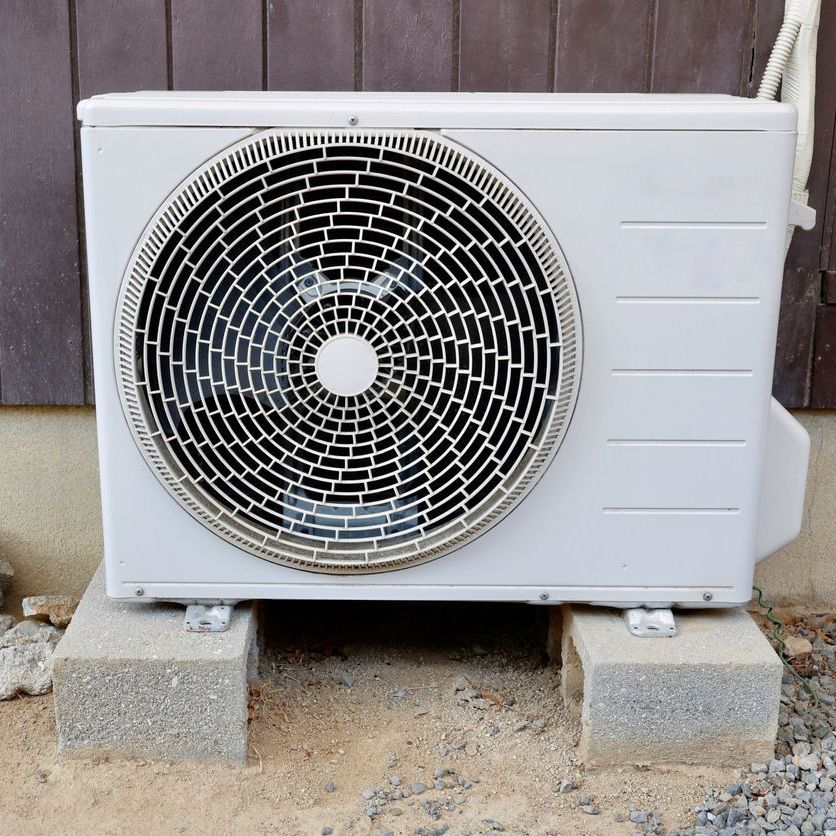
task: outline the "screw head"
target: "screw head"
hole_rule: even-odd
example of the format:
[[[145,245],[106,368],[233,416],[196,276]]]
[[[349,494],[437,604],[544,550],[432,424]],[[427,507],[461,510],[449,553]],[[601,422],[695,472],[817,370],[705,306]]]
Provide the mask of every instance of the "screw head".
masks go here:
[[[145,593],[144,589],[142,587],[138,587],[135,591],[135,595],[138,597],[142,597]]]
[[[549,599],[549,593],[545,592],[541,592],[539,595],[540,600],[545,601]]]
[[[704,601],[708,602],[712,600],[714,595],[710,592],[705,592],[702,597]]]
[[[350,115],[347,120],[349,125],[352,126],[356,126],[359,122],[359,118],[355,115]]]

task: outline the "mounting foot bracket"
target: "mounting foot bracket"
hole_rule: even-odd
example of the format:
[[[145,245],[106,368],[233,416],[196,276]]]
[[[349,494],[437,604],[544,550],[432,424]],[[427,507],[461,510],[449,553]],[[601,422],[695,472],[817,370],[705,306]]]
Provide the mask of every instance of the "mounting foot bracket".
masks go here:
[[[671,637],[677,635],[677,629],[672,611],[668,608],[660,609],[634,608],[624,610],[624,617],[630,633],[638,637],[652,637],[656,638]]]
[[[186,607],[184,622],[185,630],[189,632],[223,632],[229,629],[233,606],[219,604],[213,605],[191,604]]]

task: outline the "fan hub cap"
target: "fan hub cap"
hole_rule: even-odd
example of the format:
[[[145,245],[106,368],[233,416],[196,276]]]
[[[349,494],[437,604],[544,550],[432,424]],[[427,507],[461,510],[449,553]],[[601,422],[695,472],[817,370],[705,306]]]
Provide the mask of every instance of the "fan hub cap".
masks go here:
[[[378,355],[372,345],[362,337],[351,335],[338,335],[326,341],[318,351],[315,362],[315,369],[317,377],[322,386],[334,394],[344,396],[357,396],[368,390],[375,382],[378,372]]]

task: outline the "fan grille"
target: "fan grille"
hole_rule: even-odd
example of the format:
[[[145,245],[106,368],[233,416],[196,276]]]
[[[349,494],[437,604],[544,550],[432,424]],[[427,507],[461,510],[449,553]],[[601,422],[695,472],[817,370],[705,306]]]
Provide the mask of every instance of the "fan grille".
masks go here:
[[[380,571],[427,560],[461,545],[498,520],[532,486],[552,457],[569,420],[578,384],[579,317],[573,286],[559,249],[543,221],[514,186],[477,156],[434,133],[414,131],[269,131],[226,149],[180,185],[164,204],[141,237],[123,282],[116,319],[117,376],[125,413],[141,451],[163,485],[196,519],[241,547],[278,563],[324,572]],[[353,362],[346,349],[360,344],[370,363],[358,387],[341,391],[323,365]]]

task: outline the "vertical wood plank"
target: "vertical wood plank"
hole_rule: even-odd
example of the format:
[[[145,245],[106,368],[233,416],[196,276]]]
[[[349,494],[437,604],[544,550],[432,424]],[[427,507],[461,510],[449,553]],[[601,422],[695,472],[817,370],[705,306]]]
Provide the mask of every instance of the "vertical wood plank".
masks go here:
[[[650,40],[651,6],[650,0],[562,0],[558,6],[555,89],[561,92],[644,92]]]
[[[100,93],[129,91],[142,89],[165,90],[167,86],[166,17],[165,0],[76,0],[76,31],[79,98],[83,99]]]
[[[267,0],[268,90],[353,90],[355,86],[355,0]]]
[[[540,92],[549,90],[550,65],[553,59],[550,54],[551,10],[549,0],[461,0],[459,86],[462,91]]]
[[[84,401],[80,280],[78,264],[77,217],[73,132],[74,122],[70,60],[69,12],[67,0],[4,0],[0,14],[0,149],[0,379],[2,402],[8,404],[76,404]]]
[[[260,0],[171,0],[172,75],[174,88],[182,90],[259,90],[263,88],[262,7]]]
[[[77,91],[79,100],[103,93],[150,89],[166,89],[168,84],[166,14],[165,0],[75,0],[75,32]],[[90,354],[87,315],[88,303],[86,273],[86,260],[83,243],[84,235],[84,219],[82,213],[79,218],[81,243],[80,252],[82,275],[82,311],[85,357],[86,400],[94,403],[92,362]],[[81,201],[80,161],[77,154],[77,193]],[[76,122],[76,135],[80,127]]]
[[[776,350],[773,394],[785,407],[802,407],[808,405],[810,394],[810,376],[816,315],[819,299],[819,273],[817,269],[794,268],[785,269]]]
[[[753,48],[749,78],[745,94],[749,96],[755,96],[770,54],[782,22],[784,11],[784,0],[754,0],[755,6],[753,12]]]
[[[365,0],[363,20],[363,85],[365,90],[384,91],[446,91],[450,89],[453,59],[453,0]]]
[[[834,144],[834,123],[836,111],[836,4],[826,2],[822,5],[817,55],[816,120],[812,166],[808,184],[810,205],[817,209],[816,227],[808,232],[797,228],[787,258],[787,267],[784,278],[784,298],[781,311],[781,327],[784,331],[798,335],[800,347],[802,335],[806,340],[803,353],[808,359],[806,366],[795,363],[776,363],[776,391],[793,393],[793,399],[780,398],[785,405],[804,406],[811,404],[836,406],[836,400],[828,400],[836,389],[829,380],[833,367],[831,362],[818,361],[818,371],[813,368],[813,356],[820,353],[818,347],[822,342],[813,330],[831,320],[829,315],[811,313],[807,299],[811,294],[819,303],[821,295],[821,269],[826,266],[829,255],[827,232],[829,220],[826,210],[830,167]],[[795,397],[803,392],[805,398]]]
[[[812,380],[810,406],[816,408],[833,408],[836,404],[836,306],[820,305],[817,311],[816,324],[815,348],[812,366]]]
[[[747,77],[751,57],[751,33],[749,25],[749,0],[701,0],[697,2],[683,2],[679,0],[657,0],[655,18],[654,47],[651,77],[651,92],[698,92],[740,94],[744,73]]]

